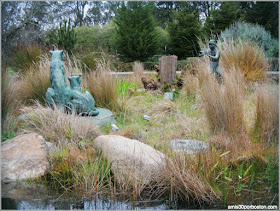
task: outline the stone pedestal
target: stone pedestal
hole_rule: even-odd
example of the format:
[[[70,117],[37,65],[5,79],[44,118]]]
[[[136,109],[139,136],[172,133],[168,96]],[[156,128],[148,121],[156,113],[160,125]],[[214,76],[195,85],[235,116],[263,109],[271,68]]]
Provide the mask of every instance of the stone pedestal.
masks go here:
[[[89,116],[79,117],[85,119],[87,121],[89,121],[96,125],[98,128],[103,129],[106,124],[115,124],[116,122],[112,113],[110,110],[103,108],[96,108],[99,110],[99,114],[96,116]]]
[[[160,77],[160,81],[163,85],[164,82],[171,83],[173,82],[176,76],[177,64],[177,56],[173,55],[171,56],[164,56],[159,59],[160,72],[159,73]]]

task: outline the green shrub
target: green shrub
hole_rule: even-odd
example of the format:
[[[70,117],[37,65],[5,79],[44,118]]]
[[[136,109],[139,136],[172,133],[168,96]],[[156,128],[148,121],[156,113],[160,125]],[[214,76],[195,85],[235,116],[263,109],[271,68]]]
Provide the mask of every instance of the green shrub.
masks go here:
[[[17,72],[22,72],[20,73],[27,71],[32,65],[40,60],[40,56],[44,53],[43,49],[40,46],[36,45],[23,45],[19,46],[12,48],[12,66],[16,71]]]
[[[101,51],[109,52],[111,47],[110,40],[111,37],[114,31],[114,27],[113,24],[107,24],[101,27],[99,25],[91,26],[85,26],[77,27],[74,29],[77,35],[77,42],[75,46],[75,50],[83,53],[86,52],[98,51],[103,50]]]
[[[58,31],[57,43],[59,47],[63,47],[67,52],[69,52],[74,49],[75,44],[77,41],[77,37],[75,32],[74,29],[71,29],[71,25],[70,20],[69,18],[68,25],[66,20],[63,21],[64,25],[60,23],[60,27]]]
[[[150,56],[152,56],[158,51],[159,45],[159,39],[160,33],[157,29],[155,20],[151,13],[149,6],[145,6],[144,2],[137,2],[128,2],[125,6],[124,2],[119,9],[114,19],[114,22],[116,26],[114,34],[111,41],[118,53],[120,58],[124,61],[131,62],[138,60],[142,62],[147,60]]]
[[[223,42],[223,38],[236,40],[240,39],[243,41],[250,42],[248,43],[256,45],[259,47],[263,47],[265,52],[268,57],[278,57],[279,48],[279,44],[277,39],[272,38],[270,32],[266,31],[263,27],[257,24],[253,24],[242,22],[238,22],[233,25],[222,32],[220,38],[221,36],[221,38]]]

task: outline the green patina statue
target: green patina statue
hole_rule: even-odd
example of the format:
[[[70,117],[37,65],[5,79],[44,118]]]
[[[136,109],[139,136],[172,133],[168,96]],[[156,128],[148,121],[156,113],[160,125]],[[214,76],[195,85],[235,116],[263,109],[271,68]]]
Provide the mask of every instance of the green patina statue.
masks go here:
[[[68,78],[70,82],[70,87],[67,87],[65,73],[62,61],[64,56],[62,50],[58,50],[54,51],[50,51],[51,57],[50,73],[50,77],[51,87],[48,88],[46,94],[46,99],[51,106],[56,105],[60,109],[76,113],[76,114],[83,115],[95,116],[99,114],[99,111],[95,107],[95,101],[91,94],[87,90],[83,95],[80,85],[81,81],[81,77],[77,76],[70,77]]]
[[[211,73],[217,75],[219,77],[223,76],[222,75],[222,72],[220,68],[219,67],[219,62],[220,54],[218,49],[216,40],[210,40],[209,43],[209,49],[200,52],[200,56],[207,55],[208,55],[210,60],[209,69]]]

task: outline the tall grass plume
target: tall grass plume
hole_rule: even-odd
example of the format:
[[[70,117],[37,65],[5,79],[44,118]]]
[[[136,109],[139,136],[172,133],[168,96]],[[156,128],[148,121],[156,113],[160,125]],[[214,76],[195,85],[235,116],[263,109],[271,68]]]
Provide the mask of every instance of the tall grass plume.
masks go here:
[[[257,97],[256,118],[254,126],[252,130],[252,134],[255,139],[262,142],[267,146],[275,145],[278,144],[279,138],[279,88],[277,85],[263,84],[257,90]]]

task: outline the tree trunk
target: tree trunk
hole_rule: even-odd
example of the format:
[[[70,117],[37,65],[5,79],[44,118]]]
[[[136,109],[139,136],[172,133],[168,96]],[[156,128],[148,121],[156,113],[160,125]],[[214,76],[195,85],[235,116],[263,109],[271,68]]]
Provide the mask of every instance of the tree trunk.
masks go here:
[[[177,56],[173,55],[171,56],[164,56],[159,59],[160,71],[160,81],[163,85],[164,82],[171,83],[174,81],[176,75],[177,65]]]

